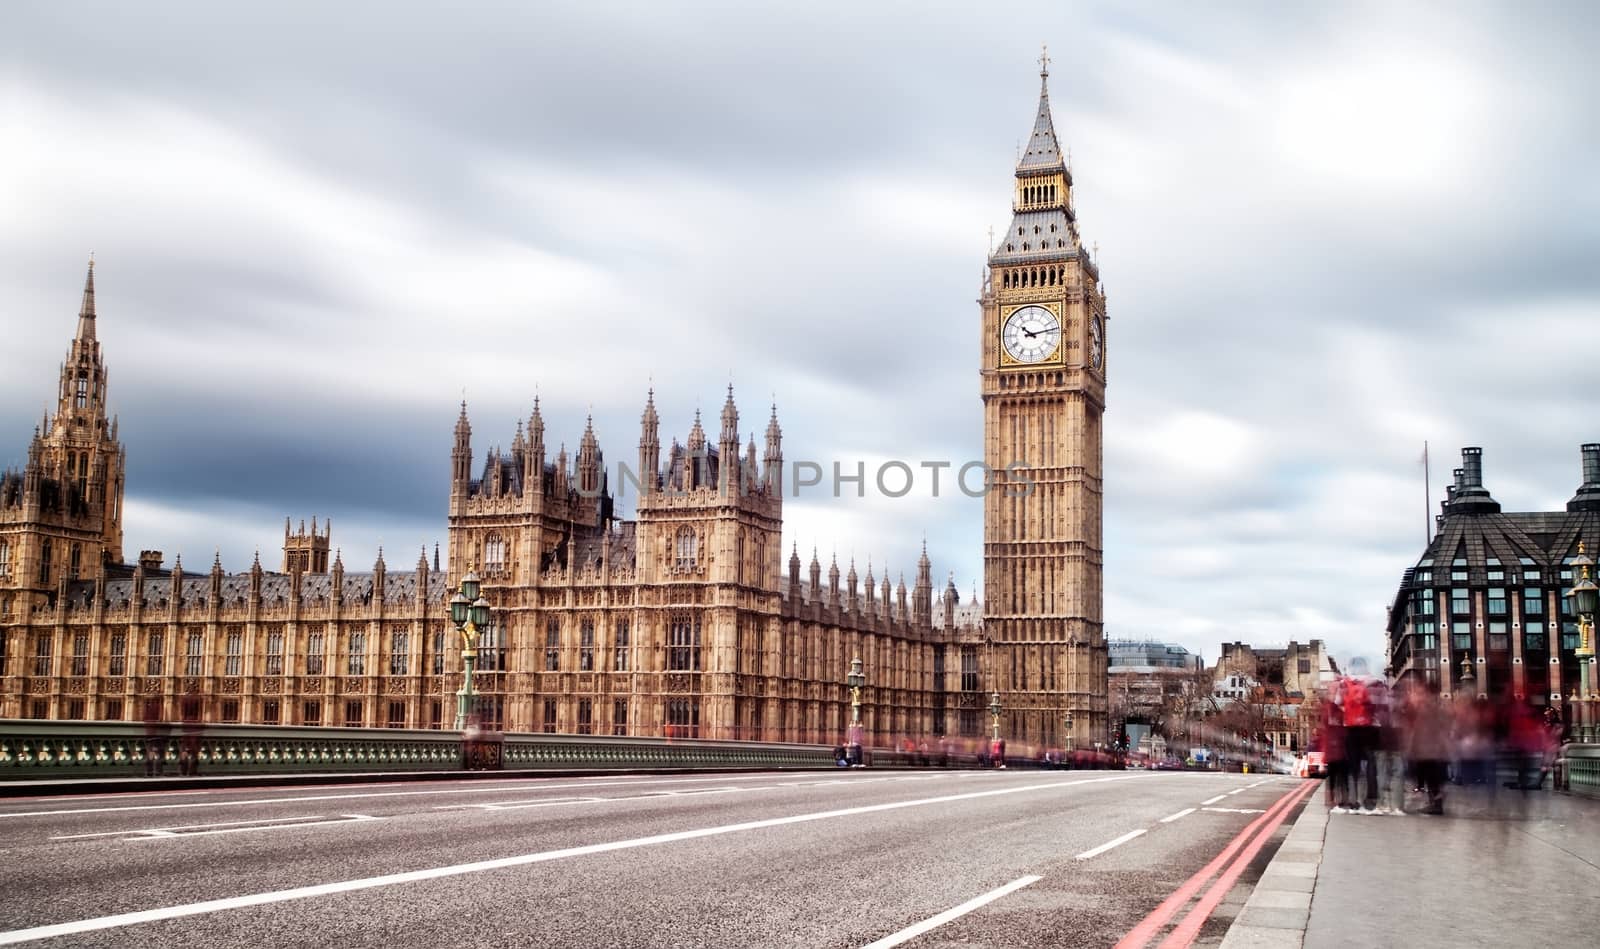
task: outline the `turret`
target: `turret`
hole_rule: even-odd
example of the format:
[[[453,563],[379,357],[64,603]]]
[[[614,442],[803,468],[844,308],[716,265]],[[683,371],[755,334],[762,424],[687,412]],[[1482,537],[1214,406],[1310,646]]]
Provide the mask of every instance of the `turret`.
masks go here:
[[[920,626],[932,625],[932,603],[933,593],[931,577],[931,566],[924,541],[921,554],[919,558],[913,600],[913,621]]]
[[[543,473],[545,461],[544,426],[539,400],[536,395],[527,428],[528,436],[528,443],[524,474],[524,484],[537,494],[543,493]]]
[[[377,553],[377,557],[373,569],[373,600],[380,603],[383,598],[386,576],[386,566],[381,545]]]
[[[467,414],[466,403],[463,399],[454,431],[454,445],[452,451],[452,488],[464,493],[470,482],[471,457],[471,428]]]
[[[788,565],[790,584],[790,595],[797,603],[801,595],[801,562],[798,556],[797,543],[792,548],[791,556]]]
[[[682,479],[682,484],[685,491],[704,486],[706,477],[708,442],[702,424],[700,410],[696,409],[694,421],[688,436],[684,461],[685,468]]]
[[[874,617],[877,611],[875,582],[871,562],[869,558],[865,579],[865,612],[868,617]]]
[[[330,572],[331,593],[330,600],[335,603],[342,603],[343,599],[344,575],[344,570],[342,562],[342,551],[336,549],[334,560]]]
[[[820,597],[821,587],[820,589],[821,567],[815,547],[810,565],[810,598],[812,602],[817,602]]]
[[[584,497],[596,497],[600,490],[601,466],[601,455],[593,428],[592,415],[586,420],[586,427],[580,441],[580,446],[576,457],[578,490]]]
[[[653,400],[653,386],[647,392],[647,401],[641,416],[641,429],[639,446],[638,477],[642,496],[656,492],[660,466],[659,419]],[[624,486],[619,482],[619,492]]]
[[[847,610],[854,612],[859,609],[858,586],[858,578],[853,557],[850,562],[846,580],[846,589],[847,593],[845,603]]]
[[[763,477],[774,496],[782,498],[782,463],[783,459],[781,447],[782,435],[776,413],[776,407],[774,402],[766,432],[766,443],[763,461],[764,468]]]
[[[900,621],[905,622],[908,618],[907,590],[902,573],[899,578],[896,592],[897,596],[895,618]]]
[[[959,595],[953,580],[953,570],[949,578],[943,597],[943,605],[944,627],[949,630],[955,626],[955,609],[959,600]]]
[[[734,401],[732,383],[728,385],[727,395],[721,414],[721,429],[718,446],[719,468],[719,489],[724,496],[731,496],[738,491],[739,463],[738,412]]]
[[[836,609],[840,604],[840,573],[835,554],[828,571],[829,587],[828,604]]]

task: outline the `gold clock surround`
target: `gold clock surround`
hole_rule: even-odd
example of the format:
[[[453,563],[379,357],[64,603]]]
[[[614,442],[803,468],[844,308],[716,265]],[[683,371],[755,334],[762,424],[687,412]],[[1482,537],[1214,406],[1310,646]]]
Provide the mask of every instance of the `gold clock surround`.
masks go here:
[[[1009,370],[1019,370],[1062,367],[1065,362],[1065,354],[1070,345],[1067,338],[1068,323],[1063,314],[1063,307],[1059,301],[1041,301],[1014,302],[1004,309],[997,325],[997,348],[999,355],[999,368]],[[1005,325],[1017,311],[1037,306],[1054,314],[1063,337],[1049,357],[1035,362],[1025,362],[1015,359],[1010,353],[1004,342]]]

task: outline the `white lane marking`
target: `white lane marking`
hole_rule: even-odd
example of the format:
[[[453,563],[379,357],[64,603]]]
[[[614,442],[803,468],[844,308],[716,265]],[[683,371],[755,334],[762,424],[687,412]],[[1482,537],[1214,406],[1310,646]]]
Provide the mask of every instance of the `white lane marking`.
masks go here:
[[[1092,858],[1145,834],[1147,830],[1142,828],[1130,832],[1099,846],[1079,854],[1074,858],[1081,861]]]
[[[1023,877],[919,923],[866,945],[862,949],[887,949],[905,942],[996,900],[1042,879],[1035,874]]]
[[[1208,806],[1224,799],[1227,795],[1226,793],[1217,795],[1202,802],[1202,806]]]
[[[1263,779],[1263,781],[1259,781],[1253,784],[1248,785],[1247,788],[1253,788],[1258,787],[1269,782]]]
[[[174,832],[244,825],[286,823],[321,820],[325,818],[321,815],[273,818],[220,822],[209,824],[181,825],[152,829],[122,830],[71,835],[53,836],[48,839],[55,841],[164,832]]]
[[[535,784],[538,778],[513,784],[501,783],[484,783],[466,787],[445,787],[428,791],[387,791],[356,794],[310,794],[242,800],[204,800],[200,802],[146,803],[116,807],[73,808],[33,811],[2,811],[0,818],[34,818],[53,815],[98,815],[123,811],[167,810],[203,807],[254,807],[271,803],[293,803],[299,800],[359,800],[368,797],[431,797],[442,794],[485,794],[496,791],[566,791],[604,786],[632,787],[653,784],[692,784],[707,781],[770,781],[782,771],[764,771],[758,775],[685,775],[674,778],[629,778],[613,775],[600,775],[574,779],[577,784]],[[936,772],[931,775],[897,775],[880,778],[836,778],[831,781],[798,781],[789,787],[820,787],[826,784],[869,784],[878,781],[908,781],[915,778],[954,778],[965,775],[965,771]],[[129,794],[216,794],[216,791],[194,792],[149,791]],[[243,789],[224,789],[224,791],[243,791]],[[381,784],[389,788],[395,784]]]
[[[1206,807],[1202,809],[1207,812],[1218,813],[1251,814],[1257,814],[1264,813],[1264,809],[1248,808]]]
[[[1240,787],[1225,793],[1230,796],[1238,794],[1244,791],[1250,789],[1247,787]]]
[[[15,818],[156,810],[242,806],[255,806],[285,803],[381,798],[505,792],[511,790],[543,791],[599,787],[603,785],[591,781],[579,784],[542,785],[530,787],[526,784],[500,784],[442,789],[346,794],[305,795],[254,799],[158,804],[11,812],[0,812],[0,818]],[[635,786],[705,782],[707,777],[652,780],[631,780],[611,779],[610,783],[620,786]],[[768,773],[740,778],[744,780],[755,779],[771,780],[773,775]],[[854,784],[855,780],[829,783]],[[720,775],[717,780],[726,781],[729,777]]]
[[[589,855],[780,826],[922,806],[1090,784],[1136,779],[1135,775],[1084,780],[1059,781],[854,807],[732,824],[399,873],[184,904],[9,931],[0,932],[0,946],[229,910],[515,867]]]
[[[1195,812],[1197,808],[1190,807],[1169,816],[1161,819],[1159,823],[1170,823]]]
[[[379,821],[385,818],[354,814],[345,814],[338,818],[287,824],[272,824],[178,833],[167,831],[159,832],[150,836],[129,837],[124,840],[173,839],[245,832],[292,830],[310,827]]]

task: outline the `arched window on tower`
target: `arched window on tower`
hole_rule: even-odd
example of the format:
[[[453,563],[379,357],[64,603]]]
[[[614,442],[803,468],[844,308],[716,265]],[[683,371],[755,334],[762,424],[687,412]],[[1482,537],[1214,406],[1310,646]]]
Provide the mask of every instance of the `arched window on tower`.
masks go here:
[[[736,537],[735,564],[736,575],[735,582],[744,584],[746,576],[745,551],[745,532],[741,526],[738,530]]]
[[[503,575],[506,569],[506,545],[504,540],[498,536],[492,536],[484,543],[484,569],[486,574],[490,576],[498,576]]]
[[[676,536],[674,568],[679,571],[690,571],[696,568],[698,559],[697,538],[692,528],[686,525],[679,528]]]
[[[87,408],[89,392],[89,381],[86,375],[80,374],[76,381],[76,387],[75,406],[80,409]]]
[[[6,539],[0,539],[0,578],[4,578],[9,576],[10,568],[10,542]]]
[[[49,585],[52,566],[52,543],[51,539],[45,539],[42,545],[38,579],[39,584]]]

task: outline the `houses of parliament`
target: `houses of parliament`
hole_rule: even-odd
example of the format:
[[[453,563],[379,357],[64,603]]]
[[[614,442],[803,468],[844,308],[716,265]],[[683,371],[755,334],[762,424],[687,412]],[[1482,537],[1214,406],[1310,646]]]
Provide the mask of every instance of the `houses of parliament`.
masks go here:
[[[851,714],[844,675],[859,656],[867,678],[861,717],[871,744],[987,735],[991,691],[1003,699],[1002,735],[1016,743],[1081,746],[1105,735],[1106,650],[1102,628],[1101,429],[1107,362],[1105,294],[1078,230],[1070,169],[1055,135],[1044,68],[1031,139],[1014,172],[1013,223],[990,256],[977,303],[985,461],[995,480],[984,500],[984,600],[962,603],[952,580],[938,591],[925,548],[911,580],[800,556],[783,548],[784,444],[776,407],[748,431],[730,388],[712,432],[696,416],[684,442],[664,446],[652,392],[644,399],[636,451],[642,484],[633,520],[616,517],[599,438],[588,424],[573,455],[550,452],[538,399],[506,451],[476,456],[465,404],[450,440],[447,550],[390,568],[381,552],[368,571],[347,570],[333,544],[331,523],[285,524],[281,558],[240,572],[124,548],[125,451],[111,407],[91,262],[74,335],[60,373],[55,411],[34,431],[23,468],[0,474],[0,718],[142,721],[151,718],[263,724],[451,728],[463,663],[445,602],[469,568],[480,574],[494,617],[478,643],[477,711],[486,727],[515,731],[838,743]]]

